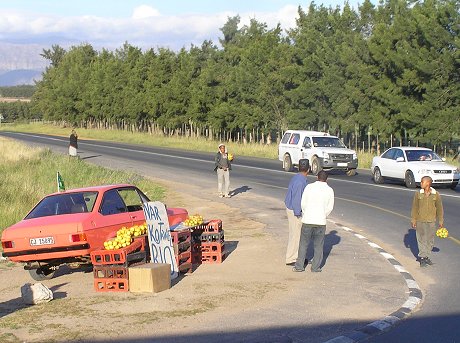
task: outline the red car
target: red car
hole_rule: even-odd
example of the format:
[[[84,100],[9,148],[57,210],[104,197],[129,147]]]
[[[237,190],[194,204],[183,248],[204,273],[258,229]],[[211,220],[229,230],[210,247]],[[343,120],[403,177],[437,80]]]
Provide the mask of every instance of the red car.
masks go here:
[[[75,189],[63,192],[50,194],[45,197],[18,223],[4,230],[1,239],[3,250],[3,256],[8,257],[11,261],[26,263],[24,268],[29,271],[34,280],[51,279],[60,265],[67,264],[73,269],[85,264],[90,264],[90,252],[103,247],[103,242],[115,236],[117,230],[124,226],[128,227],[145,223],[143,204],[151,200],[136,187],[128,184],[117,184]],[[187,219],[188,212],[184,209],[177,208],[167,208],[170,227]]]

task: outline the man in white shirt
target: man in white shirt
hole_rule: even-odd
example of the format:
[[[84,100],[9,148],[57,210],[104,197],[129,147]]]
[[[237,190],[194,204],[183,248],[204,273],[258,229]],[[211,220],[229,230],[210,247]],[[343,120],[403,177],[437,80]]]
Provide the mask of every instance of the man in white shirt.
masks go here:
[[[334,204],[334,191],[327,183],[328,174],[323,170],[318,173],[316,182],[307,185],[303,193],[301,201],[302,215],[302,225],[298,256],[293,271],[297,272],[301,272],[305,270],[304,264],[306,258],[307,250],[310,240],[313,240],[314,250],[314,256],[312,260],[311,267],[311,272],[321,272],[321,265],[323,258],[323,250],[326,227],[326,218],[332,212]]]

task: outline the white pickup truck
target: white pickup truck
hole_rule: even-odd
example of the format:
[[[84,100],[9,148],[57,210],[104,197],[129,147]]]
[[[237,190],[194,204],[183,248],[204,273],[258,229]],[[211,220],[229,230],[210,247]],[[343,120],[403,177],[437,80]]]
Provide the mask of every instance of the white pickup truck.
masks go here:
[[[279,160],[283,162],[283,169],[286,171],[292,171],[294,166],[298,166],[299,159],[308,159],[310,164],[311,172],[316,175],[321,170],[345,170],[349,176],[354,175],[355,171],[358,166],[358,158],[355,151],[347,148],[339,138],[324,132],[297,130],[287,130],[283,136],[278,149]]]

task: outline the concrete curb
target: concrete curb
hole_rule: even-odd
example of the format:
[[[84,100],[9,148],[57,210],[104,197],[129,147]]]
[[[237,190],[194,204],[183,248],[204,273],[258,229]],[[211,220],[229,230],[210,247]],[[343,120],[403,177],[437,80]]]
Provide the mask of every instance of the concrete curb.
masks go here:
[[[360,342],[368,339],[373,336],[377,335],[388,330],[403,319],[411,315],[414,310],[421,302],[423,298],[422,292],[418,284],[409,272],[390,254],[386,252],[383,248],[367,239],[366,237],[339,223],[329,220],[338,227],[352,234],[366,243],[382,255],[401,275],[404,279],[409,289],[409,296],[405,303],[404,302],[398,310],[381,319],[368,324],[344,335],[336,337],[323,343],[351,343]]]

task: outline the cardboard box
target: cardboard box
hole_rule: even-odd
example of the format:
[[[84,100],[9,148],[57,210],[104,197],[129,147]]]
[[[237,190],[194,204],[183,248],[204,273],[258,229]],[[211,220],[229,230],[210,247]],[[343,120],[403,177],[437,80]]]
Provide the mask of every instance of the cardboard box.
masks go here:
[[[145,292],[156,293],[171,288],[171,268],[170,264],[164,263],[147,263],[145,264],[139,265],[129,268],[129,291],[134,292]]]

